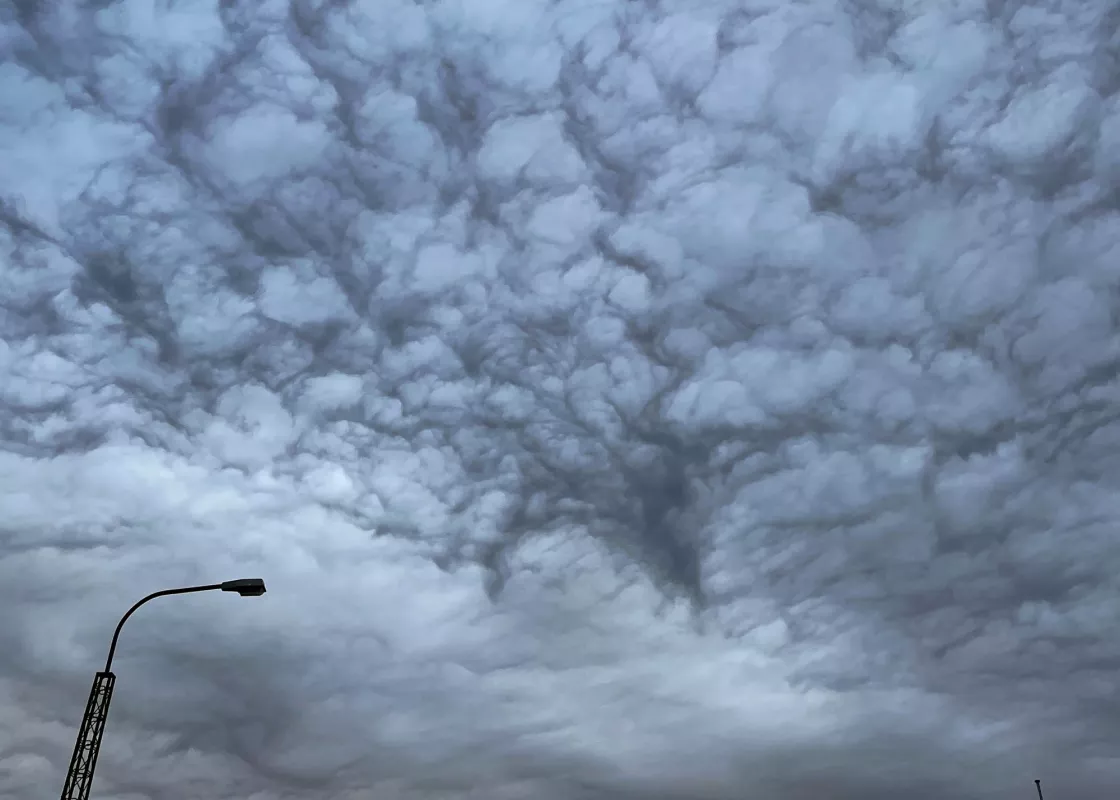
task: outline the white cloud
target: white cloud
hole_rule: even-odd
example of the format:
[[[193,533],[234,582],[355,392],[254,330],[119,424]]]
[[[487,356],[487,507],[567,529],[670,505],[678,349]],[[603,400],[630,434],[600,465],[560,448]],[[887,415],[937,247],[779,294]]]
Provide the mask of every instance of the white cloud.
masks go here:
[[[94,791],[117,797],[726,797],[1002,797],[1042,779],[1068,800],[1114,792],[1115,590],[1120,565],[1114,315],[1120,224],[1111,205],[1118,99],[1102,4],[861,3],[673,2],[124,3],[93,12],[65,2],[0,22],[9,58],[1,72],[0,266],[0,790],[19,800],[62,780],[83,702],[117,616],[144,591],[254,574],[270,583],[263,599],[202,596],[154,602],[128,624],[115,667],[120,679]]]

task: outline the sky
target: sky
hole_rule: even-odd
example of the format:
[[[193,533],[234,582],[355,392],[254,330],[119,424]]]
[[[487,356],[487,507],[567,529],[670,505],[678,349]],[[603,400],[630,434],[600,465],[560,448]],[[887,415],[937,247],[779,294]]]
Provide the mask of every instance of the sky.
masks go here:
[[[102,800],[454,800],[968,800],[1031,799],[1040,778],[1048,800],[1095,799],[1120,790],[1120,500],[1120,14],[1100,0],[0,0],[0,795],[17,800],[57,797],[89,689],[119,615],[147,592],[259,575],[270,591],[256,600],[216,592],[157,600],[129,620],[113,663],[118,681],[93,789]]]

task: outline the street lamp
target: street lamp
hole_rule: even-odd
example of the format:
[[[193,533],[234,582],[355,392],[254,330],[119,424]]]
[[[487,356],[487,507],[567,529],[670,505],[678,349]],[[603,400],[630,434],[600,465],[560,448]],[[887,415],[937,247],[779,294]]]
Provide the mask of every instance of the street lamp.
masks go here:
[[[264,580],[256,578],[227,581],[223,583],[162,590],[148,595],[133,605],[118,622],[112,638],[104,670],[96,673],[76,742],[62,794],[61,800],[88,800],[94,772],[115,681],[111,668],[120,632],[125,622],[140,606],[153,599],[161,596],[218,590],[236,593],[244,597],[262,596],[266,590]]]

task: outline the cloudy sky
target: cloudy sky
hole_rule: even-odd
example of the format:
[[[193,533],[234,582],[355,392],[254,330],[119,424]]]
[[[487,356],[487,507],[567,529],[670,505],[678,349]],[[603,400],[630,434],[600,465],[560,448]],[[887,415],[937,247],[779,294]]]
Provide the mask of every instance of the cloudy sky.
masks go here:
[[[114,668],[119,679],[93,793],[104,800],[502,799],[1031,800],[1039,777],[1049,800],[1099,799],[1120,786],[1120,12],[1104,0],[0,0],[0,795],[19,800],[58,796],[89,686],[119,615],[142,594],[169,586],[261,575],[270,587],[261,600],[214,593],[153,602],[128,623]]]

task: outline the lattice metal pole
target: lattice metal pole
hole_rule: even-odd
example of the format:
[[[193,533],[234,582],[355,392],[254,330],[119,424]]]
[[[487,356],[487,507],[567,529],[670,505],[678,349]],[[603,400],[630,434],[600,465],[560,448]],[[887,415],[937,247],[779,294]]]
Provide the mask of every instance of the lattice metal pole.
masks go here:
[[[235,593],[243,597],[259,597],[266,592],[265,582],[259,578],[243,578],[220,583],[161,590],[150,594],[135,603],[119,620],[113,634],[104,669],[96,674],[75,746],[62,795],[62,800],[88,800],[91,786],[116,677],[111,670],[118,639],[124,624],[136,610],[149,601],[159,597],[216,590]]]
[[[88,800],[115,681],[115,675],[108,671],[96,673],[76,742],[64,787],[62,791],[61,800]]]

